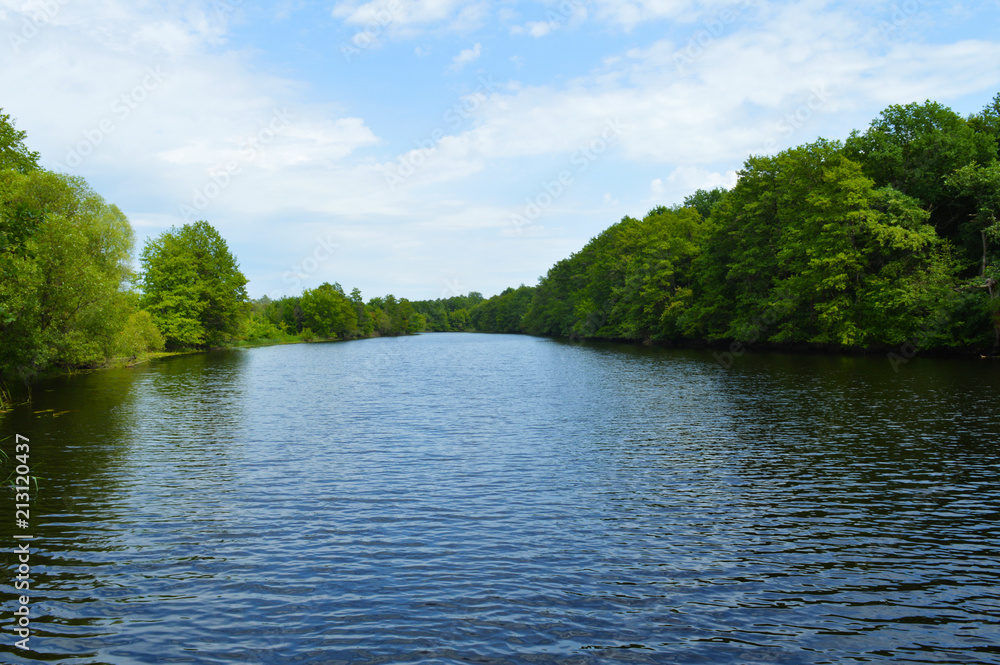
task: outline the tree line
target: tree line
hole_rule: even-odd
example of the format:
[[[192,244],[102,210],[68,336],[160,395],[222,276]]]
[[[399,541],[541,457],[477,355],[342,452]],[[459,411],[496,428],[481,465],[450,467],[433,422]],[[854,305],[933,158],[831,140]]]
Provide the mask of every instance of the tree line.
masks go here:
[[[909,345],[922,348],[1000,349],[1000,151],[1000,98],[999,94],[980,112],[966,118],[935,102],[890,106],[862,132],[855,131],[844,141],[819,140],[769,156],[751,156],[745,162],[732,189],[699,190],[674,207],[656,207],[641,219],[626,217],[590,241],[582,250],[555,264],[536,286],[510,289],[478,305],[469,315],[479,330],[581,338],[601,338],[668,343],[730,342],[799,345],[828,349],[869,349]]]
[[[160,351],[200,350],[225,346],[350,338],[469,328],[466,312],[483,297],[460,296],[443,305],[431,302],[416,304],[389,295],[364,302],[357,288],[347,295],[339,284],[324,283],[297,296],[249,301],[246,289],[247,281],[225,240],[206,220],[175,227],[146,242],[139,257],[139,270],[134,270],[135,234],[126,216],[91,189],[83,179],[41,169],[38,154],[26,147],[26,136],[0,108],[0,407],[11,401],[11,391],[44,375],[138,360]]]
[[[359,291],[328,282],[294,296],[249,301],[239,264],[218,232],[206,220],[174,228],[144,243],[137,271],[132,266],[136,237],[124,213],[93,191],[83,179],[42,169],[14,122],[0,110],[0,404],[12,388],[44,374],[139,358],[155,351],[442,331],[475,331],[659,342],[730,342],[808,345],[834,349],[865,349],[909,344],[921,348],[999,349],[1000,341],[1000,93],[981,112],[965,117],[935,102],[889,106],[864,132],[854,131],[844,142],[820,140],[772,155],[748,157],[732,189],[699,190],[674,207],[656,207],[641,219],[626,217],[553,266],[537,285],[510,288],[487,300],[479,293],[415,302],[389,295],[364,301]]]

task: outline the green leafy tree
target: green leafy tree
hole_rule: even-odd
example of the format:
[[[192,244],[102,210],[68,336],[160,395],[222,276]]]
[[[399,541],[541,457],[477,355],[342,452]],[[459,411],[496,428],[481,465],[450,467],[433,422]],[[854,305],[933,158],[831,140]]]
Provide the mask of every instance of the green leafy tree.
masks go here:
[[[853,132],[845,145],[845,155],[862,165],[864,173],[879,187],[888,185],[905,194],[917,199],[931,214],[931,222],[942,236],[966,245],[968,238],[960,238],[959,224],[968,217],[970,210],[952,197],[944,179],[956,170],[972,163],[988,163],[997,156],[997,139],[988,132],[977,131],[972,124],[949,108],[928,100],[923,104],[893,105],[884,110],[864,134]]]
[[[315,289],[308,289],[303,292],[300,302],[304,317],[304,324],[317,335],[323,337],[344,337],[355,336],[358,331],[357,315],[354,303],[350,301],[339,284],[324,283]]]
[[[17,130],[14,122],[8,114],[4,114],[0,107],[0,169],[11,169],[23,173],[39,169],[38,162],[39,154],[28,149],[25,144],[26,132]]]
[[[1000,162],[995,161],[986,167],[971,164],[959,169],[946,179],[946,184],[953,188],[957,194],[970,200],[973,211],[966,226],[981,239],[982,254],[979,264],[979,277],[974,285],[985,290],[987,294],[986,308],[989,313],[994,331],[994,351],[1000,348],[1000,253],[997,248],[1000,241],[1000,169]]]
[[[704,219],[708,218],[715,206],[719,204],[725,197],[728,192],[725,188],[718,187],[711,190],[707,190],[699,189],[693,194],[684,198],[683,207],[694,207]]]
[[[293,335],[301,332],[303,327],[304,315],[301,308],[300,297],[296,296],[287,296],[267,303],[264,308],[264,313],[271,322],[280,330]]]
[[[162,331],[168,348],[203,347],[216,347],[238,332],[238,325],[247,299],[246,280],[225,241],[207,221],[199,221],[179,228],[174,228],[147,242],[141,255],[142,274],[141,279],[143,307],[150,312],[158,328]]]
[[[535,292],[535,288],[522,285],[517,288],[507,288],[501,293],[487,300],[483,300],[476,304],[468,316],[469,324],[476,330],[481,332],[504,333],[516,334],[524,332],[523,319],[531,305]],[[456,310],[455,315],[466,310]]]
[[[877,191],[860,166],[842,155],[839,144],[823,140],[769,157],[748,158],[736,186],[712,215],[706,250],[696,265],[694,302],[688,321],[690,334],[716,339],[724,338],[749,341],[806,342],[852,347],[906,341],[929,315],[943,307],[953,281],[954,266],[947,249],[927,222],[928,215],[916,200],[888,187]]]
[[[976,114],[969,118],[969,124],[978,132],[992,138],[998,146],[998,150],[995,157],[1000,160],[1000,93],[998,93],[984,108],[979,114]]]
[[[7,169],[0,174],[6,196],[0,204],[0,218],[12,211],[28,211],[38,220],[36,228],[24,240],[23,251],[0,251],[0,371],[8,382],[17,378],[26,382],[50,368],[91,367],[117,355],[130,356],[157,346],[157,333],[136,309],[136,298],[128,289],[132,275],[130,263],[134,241],[131,225],[118,208],[105,202],[80,179],[39,170],[22,173]]]

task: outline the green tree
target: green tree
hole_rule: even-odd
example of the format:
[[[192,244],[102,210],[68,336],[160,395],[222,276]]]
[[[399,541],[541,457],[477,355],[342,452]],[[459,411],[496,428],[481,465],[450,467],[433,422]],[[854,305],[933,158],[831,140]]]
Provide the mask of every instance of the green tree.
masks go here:
[[[839,144],[822,140],[772,156],[748,158],[736,186],[712,215],[706,250],[696,264],[694,305],[687,319],[689,335],[749,341],[806,342],[854,347],[883,343],[895,344],[907,340],[927,317],[942,307],[952,284],[953,263],[918,202],[889,187],[875,191],[872,181],[864,176],[861,166],[843,156]]]
[[[959,169],[946,179],[946,184],[953,188],[957,194],[970,200],[973,212],[966,226],[981,239],[982,252],[979,264],[979,277],[975,282],[975,286],[986,290],[987,298],[985,307],[989,313],[994,332],[994,351],[1000,348],[1000,253],[997,246],[1000,241],[1000,169],[1000,163],[995,161],[986,167],[971,164]]]
[[[142,306],[151,313],[154,321],[165,337],[168,348],[203,347],[217,346],[236,333],[247,296],[245,287],[247,282],[225,241],[207,221],[200,221],[174,228],[147,242],[141,255]]]
[[[504,333],[514,334],[525,332],[523,320],[534,298],[535,288],[522,285],[516,289],[508,288],[496,296],[476,304],[468,316],[468,322],[476,330],[481,332]],[[455,315],[466,310],[457,310]]]
[[[0,371],[7,382],[16,379],[28,381],[47,369],[92,366],[117,355],[132,355],[157,346],[157,334],[136,310],[136,298],[128,288],[132,275],[130,263],[134,242],[132,228],[122,212],[92,191],[83,180],[39,170],[21,173],[9,169],[0,172],[5,195],[0,204],[0,217],[6,217],[11,210],[28,212],[39,221],[32,233],[24,238],[23,251],[0,251]]]
[[[356,287],[352,289],[349,299],[354,310],[356,322],[356,327],[359,336],[366,337],[370,336],[374,329],[374,323],[371,316],[368,315],[360,290]]]
[[[26,132],[17,130],[14,122],[8,114],[1,113],[4,109],[0,108],[0,169],[12,169],[19,172],[24,173],[38,169],[39,154],[28,149],[24,142],[26,138]]]
[[[719,204],[725,197],[728,192],[725,188],[718,187],[711,190],[707,190],[699,189],[693,194],[684,198],[683,207],[694,207],[704,219],[708,218],[715,206]]]
[[[993,138],[998,147],[996,158],[1000,160],[1000,93],[998,93],[984,108],[981,112],[970,117],[968,123],[975,131]]]
[[[346,337],[355,335],[358,331],[356,307],[348,298],[339,284],[324,283],[315,289],[308,289],[303,292],[300,302],[304,318],[304,325],[321,337]]]
[[[969,210],[954,199],[943,180],[959,168],[974,163],[987,163],[997,156],[997,139],[988,132],[977,131],[972,124],[949,108],[929,100],[923,104],[893,105],[884,110],[864,134],[853,132],[845,145],[845,155],[862,165],[864,173],[879,187],[888,185],[909,196],[916,198],[932,214],[931,222],[942,236],[967,245],[967,239],[959,238],[959,224],[967,218]]]

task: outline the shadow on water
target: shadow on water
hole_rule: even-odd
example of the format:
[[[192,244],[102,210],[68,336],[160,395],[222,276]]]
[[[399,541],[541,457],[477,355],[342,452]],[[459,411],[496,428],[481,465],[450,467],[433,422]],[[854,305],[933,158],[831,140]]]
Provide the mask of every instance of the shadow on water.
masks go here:
[[[0,419],[0,447],[12,456],[15,433],[29,438],[32,474],[38,478],[38,490],[31,491],[32,578],[31,599],[33,652],[29,660],[6,639],[0,646],[5,662],[18,663],[40,659],[64,662],[93,658],[96,652],[87,648],[119,634],[124,600],[136,601],[126,583],[132,562],[123,567],[119,556],[130,551],[129,536],[120,526],[135,519],[123,513],[142,505],[155,515],[157,501],[170,501],[169,492],[158,494],[154,486],[172,469],[177,473],[200,463],[185,454],[187,442],[196,437],[215,437],[220,455],[227,455],[243,417],[240,400],[240,370],[245,358],[239,352],[177,356],[126,368],[91,372],[44,381],[34,389],[32,403],[17,405]],[[13,589],[14,572],[0,581],[6,600],[27,592]],[[13,544],[14,523],[0,519],[0,540]],[[9,599],[4,604],[3,633],[11,635],[10,618],[15,605]],[[8,547],[4,547],[5,570],[15,571],[19,562]],[[1,492],[13,507],[13,490],[6,486]]]

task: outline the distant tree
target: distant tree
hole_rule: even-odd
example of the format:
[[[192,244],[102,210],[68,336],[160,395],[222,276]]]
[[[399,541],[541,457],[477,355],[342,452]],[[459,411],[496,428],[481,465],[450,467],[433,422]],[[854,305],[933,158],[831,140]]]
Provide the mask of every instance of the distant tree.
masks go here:
[[[349,299],[354,310],[356,323],[355,327],[359,336],[366,337],[370,336],[374,329],[374,323],[371,316],[368,315],[362,295],[359,289],[355,287],[352,290]]]
[[[523,320],[531,304],[536,288],[522,285],[516,289],[508,288],[496,296],[478,303],[468,315],[468,324],[478,331],[496,333],[521,333],[525,332]]]
[[[142,273],[140,282],[142,289],[142,306],[150,312],[154,321],[165,337],[168,348],[201,347],[217,346],[237,332],[240,318],[247,300],[246,280],[225,241],[207,221],[199,221],[179,228],[174,228],[147,242],[141,254]]]
[[[321,337],[347,337],[356,335],[358,328],[357,315],[354,304],[350,301],[339,284],[325,283],[314,289],[308,289],[303,292],[300,303],[304,317],[304,325]]]

